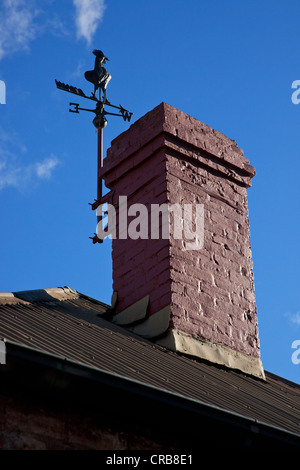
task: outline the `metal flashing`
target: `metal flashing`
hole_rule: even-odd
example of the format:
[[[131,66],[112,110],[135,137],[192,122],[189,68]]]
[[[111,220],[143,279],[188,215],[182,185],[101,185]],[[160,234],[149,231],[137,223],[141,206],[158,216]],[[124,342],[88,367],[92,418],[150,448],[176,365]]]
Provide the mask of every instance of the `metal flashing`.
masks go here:
[[[166,306],[166,307],[148,317],[142,322],[134,326],[127,328],[134,333],[142,336],[145,338],[155,338],[165,333],[169,327],[170,321],[170,306]]]
[[[128,307],[121,312],[115,315],[112,319],[113,322],[119,325],[127,325],[146,318],[148,309],[149,301],[149,294],[132,305]]]
[[[6,364],[6,347],[5,340],[1,339],[0,340],[0,365],[2,365]]]

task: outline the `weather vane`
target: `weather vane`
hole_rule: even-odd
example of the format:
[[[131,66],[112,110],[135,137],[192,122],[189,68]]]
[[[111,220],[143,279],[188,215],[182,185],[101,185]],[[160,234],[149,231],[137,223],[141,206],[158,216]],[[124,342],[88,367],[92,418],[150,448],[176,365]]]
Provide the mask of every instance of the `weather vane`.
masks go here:
[[[91,204],[93,210],[97,208],[101,203],[102,193],[102,184],[101,169],[103,165],[103,130],[107,124],[106,115],[120,116],[126,121],[130,121],[132,113],[121,106],[122,105],[117,106],[112,104],[107,100],[106,91],[107,86],[111,78],[109,72],[105,69],[104,65],[108,59],[101,50],[94,50],[93,53],[95,56],[95,62],[94,69],[84,73],[86,80],[94,84],[94,90],[90,96],[88,96],[79,88],[65,84],[55,79],[55,81],[57,88],[79,96],[96,102],[96,106],[94,109],[80,108],[78,103],[69,103],[70,108],[69,111],[73,113],[79,113],[79,111],[86,111],[93,112],[95,115],[93,123],[97,130],[98,134],[98,159],[97,182],[97,198],[94,204]],[[102,241],[95,233],[94,237],[90,237],[93,241],[93,243],[102,243]],[[105,105],[118,110],[118,113],[109,112],[105,110]],[[99,89],[99,97],[97,97],[97,92]]]

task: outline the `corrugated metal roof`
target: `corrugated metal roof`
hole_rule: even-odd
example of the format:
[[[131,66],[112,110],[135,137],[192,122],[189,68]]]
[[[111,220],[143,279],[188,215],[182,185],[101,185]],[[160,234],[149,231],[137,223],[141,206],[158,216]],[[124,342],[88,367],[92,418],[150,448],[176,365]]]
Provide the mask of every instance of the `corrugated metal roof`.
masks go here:
[[[69,288],[28,291],[28,292],[0,294],[0,337],[27,346],[131,379],[221,408],[225,410],[275,426],[300,435],[300,387],[266,371],[266,381],[262,381],[235,371],[222,368],[177,354],[152,343],[104,319],[103,315],[109,306],[81,294]]]

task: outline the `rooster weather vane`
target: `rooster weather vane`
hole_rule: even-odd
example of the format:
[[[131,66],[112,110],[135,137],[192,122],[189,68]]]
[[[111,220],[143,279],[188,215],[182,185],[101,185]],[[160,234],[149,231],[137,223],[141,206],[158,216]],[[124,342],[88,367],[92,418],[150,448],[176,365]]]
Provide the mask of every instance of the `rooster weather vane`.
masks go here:
[[[93,53],[95,56],[95,65],[93,70],[85,72],[84,77],[90,82],[94,84],[94,91],[89,97],[79,88],[65,84],[57,80],[55,80],[57,88],[74,94],[81,97],[96,101],[96,108],[92,109],[80,108],[78,103],[68,103],[72,108],[68,111],[75,113],[79,113],[80,110],[94,112],[96,116],[93,121],[96,128],[102,127],[103,128],[106,126],[107,122],[105,115],[123,116],[124,121],[130,121],[132,113],[127,110],[120,105],[118,106],[112,104],[107,100],[106,91],[107,86],[111,78],[111,76],[108,71],[104,67],[104,65],[108,59],[101,50],[94,50]],[[119,110],[119,114],[108,112],[103,108],[106,105]],[[97,98],[96,94],[99,89],[99,98]],[[103,93],[103,97],[101,97],[101,90]]]
[[[81,89],[61,82],[55,79],[56,86],[59,89],[96,102],[96,107],[93,109],[81,108],[78,103],[69,102],[70,109],[68,110],[73,113],[79,113],[79,111],[88,111],[95,114],[93,121],[93,123],[98,132],[98,161],[97,184],[97,198],[92,205],[91,203],[92,209],[96,209],[101,203],[102,195],[102,186],[101,169],[103,165],[103,130],[107,124],[106,115],[119,116],[123,118],[123,120],[129,122],[133,113],[122,107],[121,105],[117,106],[110,103],[107,98],[106,89],[108,84],[111,79],[109,72],[105,69],[104,65],[108,59],[101,50],[94,50],[95,59],[94,70],[86,71],[84,75],[87,81],[91,82],[94,86],[94,90],[90,96],[87,96]],[[93,241],[93,243],[102,243],[103,240],[99,239],[96,233],[94,237],[90,237]],[[108,106],[117,110],[119,113],[106,111],[105,106]],[[99,89],[99,97],[96,96]]]

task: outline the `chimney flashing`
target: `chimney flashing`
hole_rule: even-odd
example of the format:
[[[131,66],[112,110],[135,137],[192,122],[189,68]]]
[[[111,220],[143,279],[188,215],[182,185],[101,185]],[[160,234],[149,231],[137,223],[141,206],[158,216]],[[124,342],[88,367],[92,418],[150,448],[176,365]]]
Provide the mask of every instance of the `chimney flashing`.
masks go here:
[[[113,322],[119,325],[126,325],[134,323],[138,321],[146,319],[149,303],[149,294],[132,305],[128,307],[113,317]]]
[[[254,376],[265,381],[265,375],[261,360],[260,359],[243,354],[220,344],[216,344],[193,337],[193,336],[178,330],[171,330],[164,336],[156,340],[156,343],[170,350],[182,353],[191,357],[197,358],[232,369],[240,371],[248,375]]]

